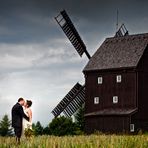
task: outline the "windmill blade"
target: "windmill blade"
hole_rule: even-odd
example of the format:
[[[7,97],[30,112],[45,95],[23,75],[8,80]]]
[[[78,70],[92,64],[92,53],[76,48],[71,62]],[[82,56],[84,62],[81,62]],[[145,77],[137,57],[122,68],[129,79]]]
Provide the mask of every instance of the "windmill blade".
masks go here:
[[[55,19],[62,29],[72,44],[80,56],[82,56],[84,52],[87,56],[89,60],[91,58],[90,55],[86,49],[86,47],[84,43],[78,33],[73,24],[71,20],[67,14],[65,10],[61,11],[59,15],[56,17],[55,18]]]
[[[85,99],[85,88],[83,88],[77,95],[73,100],[73,101],[70,102],[69,105],[65,108],[63,112],[65,116],[70,117],[82,106],[83,103],[84,105]],[[68,115],[64,113],[67,112],[68,114]]]
[[[128,35],[128,31],[123,23],[117,32],[116,31],[115,37],[119,37]]]
[[[78,83],[76,83],[76,84],[68,93],[56,107],[52,110],[52,114],[56,117],[60,115],[63,112],[65,116],[70,117],[77,111],[77,108],[78,110],[83,103],[84,105],[85,97],[85,86],[83,86]]]

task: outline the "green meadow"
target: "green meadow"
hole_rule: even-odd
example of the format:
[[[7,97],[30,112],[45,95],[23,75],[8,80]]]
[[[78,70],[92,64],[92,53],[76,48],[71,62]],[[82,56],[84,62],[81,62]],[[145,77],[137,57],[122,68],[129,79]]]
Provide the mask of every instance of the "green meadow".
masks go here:
[[[15,137],[0,137],[0,148],[44,148],[148,148],[148,135],[105,135],[102,134],[98,135],[91,135],[85,136],[87,135],[79,136],[64,136],[60,137],[54,136],[42,136],[32,137],[28,139],[22,137],[21,144],[18,146],[15,141]]]

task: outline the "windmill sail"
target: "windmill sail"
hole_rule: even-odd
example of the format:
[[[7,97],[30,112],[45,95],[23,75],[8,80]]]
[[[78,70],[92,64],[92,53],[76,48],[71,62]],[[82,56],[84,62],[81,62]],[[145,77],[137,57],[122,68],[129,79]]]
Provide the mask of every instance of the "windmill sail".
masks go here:
[[[52,110],[52,114],[56,117],[60,115],[63,111],[63,114],[67,117],[71,117],[77,110],[78,109],[81,107],[85,100],[85,86],[83,86],[78,83],[68,92],[68,93],[56,107]]]
[[[86,54],[89,59],[90,59],[90,56],[86,49],[86,47],[84,43],[79,35],[72,22],[67,14],[65,10],[64,10],[62,11],[61,11],[59,15],[56,17],[55,18],[55,19],[62,29],[72,44],[80,56],[84,55],[82,54],[84,53]]]
[[[119,37],[128,35],[128,31],[123,23],[117,32],[116,31],[115,37]]]

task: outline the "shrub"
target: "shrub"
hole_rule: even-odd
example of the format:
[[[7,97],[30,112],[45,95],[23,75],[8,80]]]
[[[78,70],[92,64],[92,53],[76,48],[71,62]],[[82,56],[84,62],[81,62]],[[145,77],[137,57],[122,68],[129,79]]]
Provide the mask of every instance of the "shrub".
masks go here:
[[[55,117],[49,125],[49,128],[52,135],[58,136],[71,135],[75,135],[77,130],[77,127],[75,123],[73,123],[71,118],[67,118],[63,116],[57,118],[56,119]]]

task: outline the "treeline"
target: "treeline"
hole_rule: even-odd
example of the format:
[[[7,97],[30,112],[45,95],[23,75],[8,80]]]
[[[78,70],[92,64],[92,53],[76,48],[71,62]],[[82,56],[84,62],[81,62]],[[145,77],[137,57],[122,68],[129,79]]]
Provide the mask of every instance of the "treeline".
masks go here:
[[[42,135],[53,135],[57,136],[72,135],[76,135],[83,134],[84,132],[84,107],[83,107],[79,109],[79,110],[74,117],[75,119],[74,123],[72,120],[72,118],[67,118],[63,116],[57,117],[59,118],[54,118],[46,127],[42,126],[40,122],[38,121],[37,123],[33,123],[32,127],[33,131],[33,133],[35,136]],[[4,116],[0,121],[0,135],[3,136],[10,136],[14,135],[13,130],[11,126],[11,122],[8,117],[8,115],[4,115]]]

